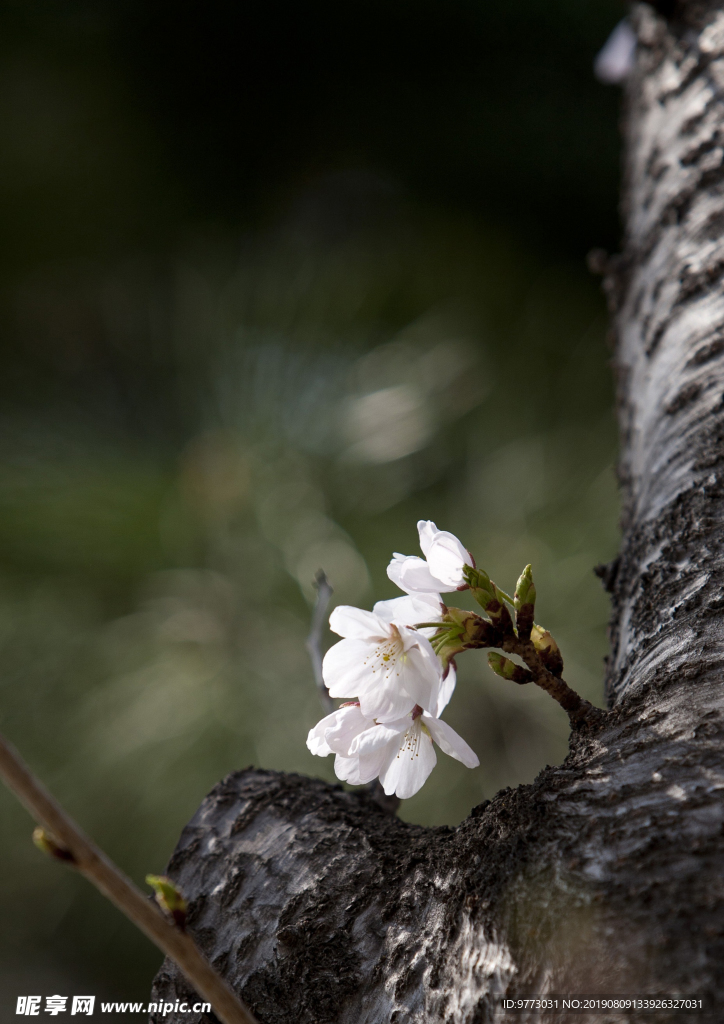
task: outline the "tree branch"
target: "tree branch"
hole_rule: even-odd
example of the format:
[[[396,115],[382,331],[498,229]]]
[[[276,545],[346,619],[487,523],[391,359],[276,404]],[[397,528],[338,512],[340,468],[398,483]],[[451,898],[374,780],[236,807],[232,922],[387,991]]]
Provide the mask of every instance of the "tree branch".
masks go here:
[[[201,996],[209,1000],[218,1018],[225,1024],[257,1024],[256,1019],[239,1000],[231,988],[214,970],[198,949],[190,935],[171,924],[156,907],[82,831],[34,775],[15,749],[0,734],[0,776],[36,821],[51,833],[50,845],[56,847],[52,852],[81,873],[158,947],[177,964]]]

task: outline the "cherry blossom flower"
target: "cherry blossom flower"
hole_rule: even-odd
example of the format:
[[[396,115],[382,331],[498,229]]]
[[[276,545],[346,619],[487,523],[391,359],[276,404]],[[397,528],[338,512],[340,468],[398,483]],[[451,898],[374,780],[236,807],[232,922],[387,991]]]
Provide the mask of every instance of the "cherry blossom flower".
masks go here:
[[[359,700],[363,716],[382,722],[394,721],[411,712],[416,703],[427,710],[436,711],[444,695],[452,692],[447,679],[443,687],[443,668],[428,639],[419,631],[393,621],[396,612],[385,606],[380,614],[348,606],[337,606],[330,618],[330,628],[344,638],[330,648],[323,660],[323,678],[331,696]]]
[[[437,761],[432,740],[446,753],[473,769],[480,761],[467,743],[446,723],[416,707],[408,714],[395,721],[379,723],[366,719],[358,704],[341,708],[324,719],[309,733],[307,744],[312,753],[322,756],[335,752],[335,772],[337,777],[353,785],[367,784],[378,776],[385,793],[405,800],[417,793],[429,776]]]
[[[444,607],[439,594],[435,593],[411,594],[410,595],[376,603],[373,609],[374,613],[396,625],[414,626],[419,622],[442,622]],[[450,662],[444,670],[436,704],[428,709],[437,719],[451,699],[456,685],[456,670],[454,662]],[[420,628],[418,632],[429,639],[436,633],[436,626]]]
[[[474,566],[474,561],[457,537],[446,531],[439,530],[433,522],[421,520],[417,523],[421,548],[426,559],[395,553],[387,571],[390,579],[409,594],[452,592],[465,585],[463,571],[466,565]]]

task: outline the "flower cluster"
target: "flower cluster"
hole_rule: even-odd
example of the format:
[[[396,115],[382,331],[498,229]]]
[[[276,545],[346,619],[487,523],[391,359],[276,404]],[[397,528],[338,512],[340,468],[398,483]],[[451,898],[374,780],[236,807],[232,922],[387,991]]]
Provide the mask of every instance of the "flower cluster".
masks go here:
[[[454,691],[456,678],[454,660],[441,654],[437,641],[447,610],[439,594],[467,588],[466,573],[475,563],[458,539],[427,521],[417,523],[424,558],[395,554],[388,568],[389,577],[407,596],[377,603],[371,612],[348,606],[337,606],[330,618],[330,628],[343,638],[329,650],[323,661],[323,678],[331,696],[350,701],[318,723],[309,733],[307,744],[311,752],[324,757],[334,752],[337,777],[352,784],[366,784],[379,777],[385,793],[404,799],[413,796],[425,782],[436,763],[433,740],[440,749],[473,769],[480,761],[465,741],[440,718]]]

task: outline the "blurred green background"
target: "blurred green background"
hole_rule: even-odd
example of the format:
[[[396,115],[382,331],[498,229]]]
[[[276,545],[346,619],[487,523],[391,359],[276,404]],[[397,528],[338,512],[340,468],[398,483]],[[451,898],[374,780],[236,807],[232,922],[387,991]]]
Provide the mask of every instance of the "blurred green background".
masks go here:
[[[164,867],[183,825],[218,778],[248,764],[333,778],[332,762],[308,755],[305,735],[321,714],[304,645],[316,568],[327,569],[338,602],[370,605],[396,593],[384,571],[393,550],[417,554],[416,519],[429,518],[457,534],[508,591],[526,562],[534,563],[541,620],[561,642],[570,683],[601,704],[607,600],[591,569],[617,548],[616,445],[604,302],[584,263],[589,248],[618,246],[618,92],[594,81],[591,62],[624,9],[615,0],[450,0],[192,4],[15,0],[0,7],[0,320],[4,340],[0,376],[0,727],[73,814],[137,882]],[[98,994],[99,998],[146,999],[160,955],[85,883],[34,850],[26,813],[2,791],[0,1005],[9,1020],[19,993]],[[442,754],[428,785],[400,811],[411,822],[455,823],[501,787],[525,782],[566,754],[566,718],[544,693],[503,683],[473,653],[459,660],[460,684],[445,717],[478,752],[482,766],[471,772]]]

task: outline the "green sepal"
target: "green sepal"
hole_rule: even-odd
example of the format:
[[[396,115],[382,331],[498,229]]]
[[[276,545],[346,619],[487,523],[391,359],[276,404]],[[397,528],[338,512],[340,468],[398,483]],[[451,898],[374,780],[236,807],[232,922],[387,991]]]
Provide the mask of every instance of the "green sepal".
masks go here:
[[[476,601],[487,611],[488,607],[491,603],[498,603],[500,599],[496,593],[495,585],[485,571],[481,569],[471,567],[466,565],[464,568],[463,573],[466,582],[471,590]]]
[[[476,601],[486,612],[494,625],[502,629],[505,634],[513,633],[513,625],[506,603],[507,597],[495,584],[484,570],[466,566],[464,570],[464,577]]]
[[[512,681],[522,685],[533,681],[534,677],[532,673],[526,668],[515,663],[511,660],[497,653],[491,651],[488,655],[488,662],[491,669],[499,676],[504,679]]]

